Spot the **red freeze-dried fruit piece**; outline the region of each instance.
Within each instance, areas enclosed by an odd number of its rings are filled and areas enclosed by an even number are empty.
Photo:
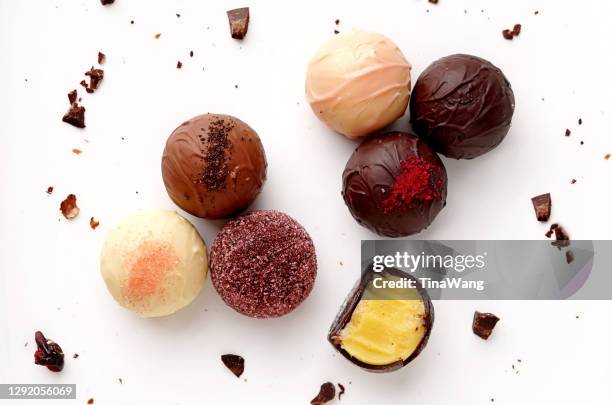
[[[323,405],[335,398],[335,388],[334,384],[330,382],[327,382],[321,385],[320,391],[316,397],[311,401],[311,405]]]
[[[538,221],[545,222],[550,218],[551,210],[551,197],[550,193],[546,193],[532,198],[532,202],[536,215]]]
[[[224,364],[236,377],[240,377],[244,371],[244,358],[238,355],[232,354],[226,354],[221,356],[221,359]]]
[[[59,345],[51,340],[46,339],[42,332],[38,331],[35,334],[35,341],[37,345],[37,349],[34,355],[35,364],[45,366],[51,371],[56,372],[62,371],[64,364],[64,353]]]
[[[100,222],[95,220],[94,217],[91,217],[90,222],[90,227],[94,230],[99,226]]]
[[[106,59],[106,55],[103,53],[102,52],[98,52],[98,64],[104,64],[104,63]]]
[[[69,194],[65,200],[60,204],[60,209],[62,213],[66,219],[72,219],[79,215],[80,210],[77,204],[76,196],[73,194]]]
[[[476,310],[474,314],[472,329],[474,334],[485,340],[488,339],[497,323],[500,319],[495,315],[491,313],[482,313]]]
[[[90,70],[86,72],[85,71],[85,75],[90,77],[90,82],[88,88],[88,93],[90,89],[92,92],[98,89],[100,82],[103,80],[104,76],[104,70],[100,69],[96,69],[92,66]]]

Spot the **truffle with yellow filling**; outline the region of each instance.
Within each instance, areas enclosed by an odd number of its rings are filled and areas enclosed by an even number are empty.
[[[121,306],[143,317],[156,317],[169,315],[190,304],[200,292],[204,284],[208,267],[207,250],[204,242],[193,225],[173,211],[153,210],[134,213],[109,232],[101,254],[101,273],[108,289],[112,296]]]
[[[333,323],[327,339],[344,357],[365,370],[373,372],[390,372],[403,367],[415,359],[426,346],[434,320],[434,310],[429,295],[416,279],[410,275],[395,269],[386,269],[380,274],[372,272],[370,268],[361,278],[350,293]]]
[[[387,126],[403,115],[407,107],[411,91],[411,65],[397,46],[388,38],[378,33],[356,30],[333,36],[317,52],[308,64],[306,84],[306,93],[307,99],[318,118],[334,130],[350,138],[363,137]]]

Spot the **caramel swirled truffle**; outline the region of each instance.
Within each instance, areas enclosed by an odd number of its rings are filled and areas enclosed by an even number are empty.
[[[208,268],[207,253],[205,244],[192,224],[173,211],[152,210],[138,212],[131,215],[109,233],[101,253],[101,273],[108,289],[112,296],[121,306],[143,317],[155,317],[169,315],[190,304],[200,292],[204,284]]]
[[[418,233],[430,225],[445,205],[447,192],[447,175],[443,163],[427,144],[414,135],[400,132],[391,132],[371,138],[362,143],[354,152],[347,163],[343,175],[343,188],[342,195],[349,210],[358,223],[383,236],[394,237],[406,236]]]
[[[264,148],[258,135],[252,128],[237,118],[225,115],[206,114],[194,118],[184,123],[173,132],[167,141],[162,158],[162,174],[165,186],[170,197],[180,208],[196,216],[211,219],[226,218],[245,210],[256,198],[265,183],[267,164]]]
[[[471,159],[488,152],[501,143],[509,131],[515,106],[514,94],[509,82],[500,69],[486,60],[475,56],[458,54],[445,57],[433,63],[421,74],[416,83],[410,104],[411,121],[414,131],[436,151],[448,157],[459,159]]]
[[[350,138],[363,137],[387,126],[404,114],[410,97],[411,81],[411,66],[400,50],[391,40],[380,34],[366,31],[353,30],[333,37],[324,44],[313,57],[308,66],[306,84],[306,93],[307,99],[318,118],[334,130]]]
[[[241,314],[256,318],[273,318],[288,314],[301,304],[311,292],[317,274],[317,263],[314,245],[306,230],[296,221],[284,213],[273,211],[255,211],[229,221],[220,231],[211,248],[211,277],[214,287],[226,304]]]

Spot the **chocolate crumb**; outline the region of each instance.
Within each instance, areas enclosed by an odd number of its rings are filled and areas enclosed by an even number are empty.
[[[90,220],[90,225],[91,229],[95,230],[99,225],[101,223],[98,221],[96,221],[94,217],[91,217]]]
[[[181,14],[177,13],[176,12],[176,17],[179,18],[181,17]]]
[[[134,20],[131,20],[130,23],[132,26],[134,24]]]
[[[429,3],[434,4],[438,4],[438,0],[429,0]]]
[[[98,52],[98,64],[104,64],[106,59],[106,55],[104,53],[100,52]]]
[[[176,67],[177,69],[181,69],[183,65],[181,61],[178,61]]]
[[[194,56],[194,52],[192,49],[189,54],[190,57],[193,57]]]
[[[88,405],[90,405],[94,404],[94,399],[92,398],[90,398],[87,402]]]
[[[101,0],[101,4],[104,6],[108,5],[113,4],[115,0]]]
[[[250,18],[250,12],[248,7],[244,8],[240,8],[227,11],[228,20],[229,20],[231,34],[232,38],[242,40],[246,35],[248,31],[248,27]]]
[[[86,128],[85,121],[85,109],[83,106],[79,106],[77,103],[73,103],[70,108],[65,114],[62,119],[62,121],[74,126],[78,128]]]
[[[80,155],[82,152],[83,151],[77,148],[73,148],[72,151],[72,153],[76,155]]]
[[[472,328],[474,334],[485,340],[488,339],[497,323],[500,319],[495,315],[491,313],[482,313],[478,311],[475,311],[473,319],[473,323]]]
[[[122,378],[118,378],[119,383],[122,384],[123,384],[123,379]]]
[[[64,201],[61,202],[60,206],[60,210],[66,219],[72,219],[79,215],[80,210],[77,204],[77,200],[75,194],[69,194]]]
[[[511,40],[513,39],[513,35],[511,30],[507,29],[504,29],[502,32],[503,37],[507,40]]]
[[[581,125],[582,125],[583,121],[582,118],[579,118],[578,120],[578,124]]]
[[[584,145],[584,141],[580,141],[580,145]]]
[[[606,154],[604,157],[605,160],[609,160],[612,155],[612,154]]]
[[[78,353],[74,353],[73,358],[74,359],[78,359],[79,358],[79,354]]]
[[[572,184],[576,184],[577,180],[576,179],[572,179],[570,183]]]
[[[46,193],[50,195],[51,194],[53,193],[54,188],[53,186],[49,186],[46,191]]]
[[[345,387],[340,383],[338,383],[339,391],[338,396],[338,400],[341,400],[341,396],[345,393]]]
[[[514,37],[515,36],[519,36],[521,32],[522,28],[522,25],[520,24],[515,24],[512,31]]]
[[[522,25],[520,24],[515,24],[511,30],[510,29],[506,29],[502,31],[502,33],[503,37],[507,40],[513,40],[515,36],[516,37],[520,35],[522,29]]]
[[[90,82],[88,88],[87,86],[87,91],[92,93],[96,90],[97,90],[100,83],[103,80],[104,76],[104,70],[100,69],[96,69],[92,66],[90,70],[86,72],[85,71],[85,75],[90,77]]]
[[[320,392],[318,394],[315,398],[311,400],[311,405],[323,405],[330,401],[332,401],[335,397],[335,388],[334,384],[330,382],[325,382],[327,383],[322,384],[320,388]]]
[[[536,215],[538,221],[542,222],[546,222],[550,218],[551,210],[551,197],[550,193],[546,193],[532,198],[532,202]]]
[[[569,137],[571,135],[571,131],[570,129],[566,129],[565,134],[566,137]]]
[[[574,254],[571,250],[567,250],[566,253],[566,260],[567,264],[571,264],[575,259],[575,255]]]
[[[340,33],[340,31],[338,30],[334,30],[334,34],[336,34],[336,35]]]
[[[335,20],[335,25],[339,25],[340,24],[340,20],[338,19]]]
[[[157,39],[159,39],[161,37],[161,33],[156,33],[158,34],[155,34],[154,38]]]
[[[539,15],[539,11],[537,9],[535,12],[534,10],[534,15]]]
[[[224,364],[235,376],[239,378],[243,374],[244,370],[244,362],[245,364],[244,358],[238,355],[232,354],[226,354],[221,356],[221,359]]]
[[[77,97],[78,97],[76,88],[68,93],[69,104],[71,105],[77,101]]]

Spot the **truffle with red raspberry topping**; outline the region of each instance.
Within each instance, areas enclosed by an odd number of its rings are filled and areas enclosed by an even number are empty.
[[[398,132],[391,132],[366,140],[354,152],[347,163],[343,175],[343,198],[351,213],[358,223],[383,236],[394,237],[406,236],[418,233],[428,227],[445,205],[447,192],[447,177],[445,168],[441,160],[430,147],[413,134]]]
[[[211,248],[211,276],[214,287],[226,304],[241,314],[256,318],[273,318],[288,314],[301,304],[311,292],[317,273],[317,265],[314,245],[306,230],[297,222],[286,214],[275,211],[255,211],[229,221],[220,231]]]

